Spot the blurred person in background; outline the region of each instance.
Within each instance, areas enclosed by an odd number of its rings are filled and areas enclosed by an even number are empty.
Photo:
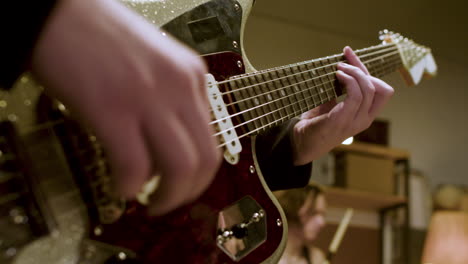
[[[288,239],[285,251],[279,263],[282,264],[290,263],[299,264],[312,264],[323,263],[325,260],[325,255],[320,249],[314,246],[314,242],[318,237],[320,232],[326,224],[325,219],[326,203],[325,196],[322,189],[316,185],[309,185],[304,188],[292,189],[275,193],[285,213],[288,223]]]

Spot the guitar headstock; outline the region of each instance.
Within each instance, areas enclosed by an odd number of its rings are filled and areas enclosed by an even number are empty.
[[[437,67],[430,48],[416,43],[414,41],[404,37],[399,34],[386,30],[380,31],[380,39],[385,43],[392,43],[397,45],[403,64],[403,68],[401,70],[403,77],[408,85],[411,86],[418,84],[423,77],[430,78],[436,75],[437,71]]]

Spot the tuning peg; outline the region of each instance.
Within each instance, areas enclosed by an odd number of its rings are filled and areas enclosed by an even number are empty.
[[[380,40],[384,40],[388,35],[388,32],[390,32],[386,29],[379,31],[379,38]]]

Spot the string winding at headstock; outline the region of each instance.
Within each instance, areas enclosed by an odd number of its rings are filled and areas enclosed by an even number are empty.
[[[413,86],[419,83],[423,77],[430,78],[436,75],[437,71],[437,66],[432,55],[431,49],[425,46],[418,44],[411,40],[391,31],[384,30],[380,32],[380,39],[385,43],[392,43],[396,45],[399,51],[403,65],[401,72],[404,79],[409,86]]]

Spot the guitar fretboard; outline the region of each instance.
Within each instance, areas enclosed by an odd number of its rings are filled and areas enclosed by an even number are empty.
[[[278,125],[309,110],[335,99],[346,93],[337,80],[336,75],[337,62],[345,62],[344,54],[338,54],[332,56],[298,63],[238,76],[234,77],[227,82],[228,88],[234,96],[230,97],[232,101],[229,105],[242,119],[242,127],[250,134],[257,133],[270,127]],[[370,74],[376,77],[381,77],[393,72],[403,65],[398,48],[393,44],[383,44],[356,51],[356,53],[369,70]]]

